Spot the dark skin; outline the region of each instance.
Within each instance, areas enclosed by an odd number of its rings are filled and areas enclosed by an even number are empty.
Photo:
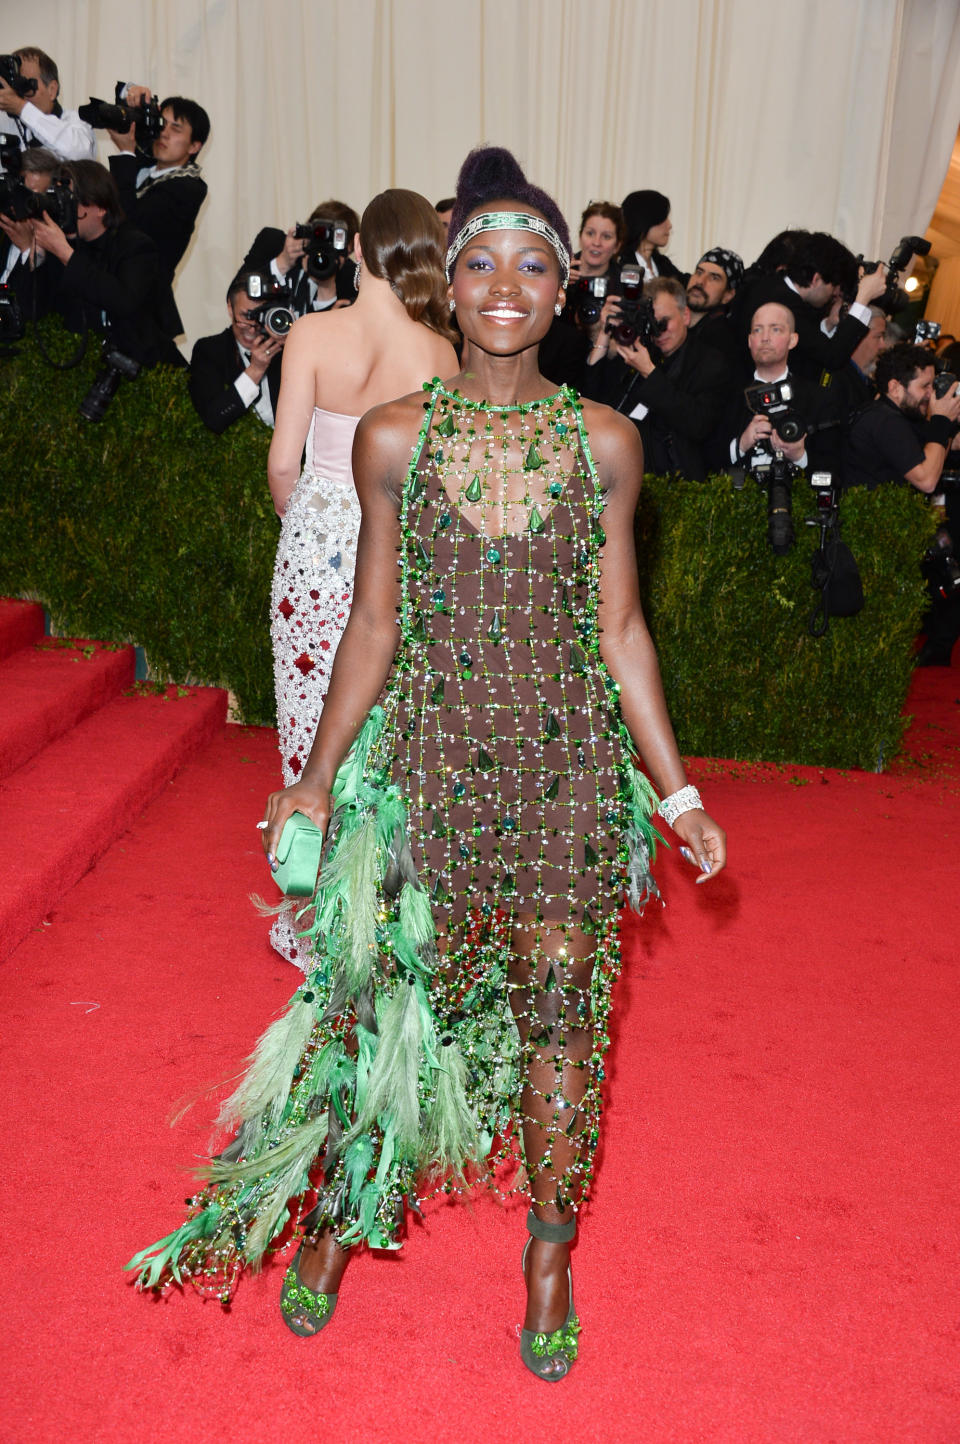
[[[357,429],[352,466],[362,511],[352,611],[339,647],[313,749],[298,783],[267,798],[263,844],[271,862],[286,819],[297,809],[325,830],[330,814],[330,789],[337,770],[387,679],[399,639],[396,617],[399,595],[396,559],[401,537],[399,512],[403,483],[423,418],[423,394],[419,392],[369,411]],[[640,607],[632,524],[643,470],[642,448],[634,425],[605,406],[583,401],[584,419],[606,498],[599,613],[602,660],[620,687],[623,719],[661,796],[669,795],[688,783],[665,705],[656,656]],[[450,291],[465,340],[462,371],[444,384],[469,399],[501,404],[532,401],[553,394],[556,388],[538,372],[538,346],[563,298],[558,260],[552,248],[535,231],[482,232],[459,254]],[[569,1246],[532,1239],[524,1260],[528,1294],[525,1327],[538,1332],[559,1328],[567,1317]],[[715,878],[727,861],[724,832],[703,810],[682,813],[673,829],[700,865],[698,884]],[[336,1293],[349,1256],[328,1233],[301,1255],[300,1277],[313,1291]],[[492,535],[503,530],[504,510],[516,499],[505,493],[488,497],[482,515]],[[535,1212],[547,1223],[567,1223],[573,1212],[535,1201]],[[569,928],[564,936],[571,949],[589,952],[595,943]],[[506,198],[483,205],[482,210],[530,209]],[[522,953],[527,920],[518,917],[514,947]],[[507,467],[521,469],[519,441]]]

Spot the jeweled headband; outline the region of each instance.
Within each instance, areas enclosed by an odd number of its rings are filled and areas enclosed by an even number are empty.
[[[485,212],[475,216],[462,227],[447,251],[445,269],[448,285],[456,259],[466,244],[477,235],[487,230],[525,230],[534,232],[543,237],[556,253],[561,269],[561,284],[565,287],[569,279],[570,255],[555,229],[541,218],[524,212]]]

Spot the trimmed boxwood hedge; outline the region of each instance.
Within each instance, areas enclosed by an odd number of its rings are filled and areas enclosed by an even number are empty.
[[[3,365],[5,397],[0,413],[0,591],[42,600],[57,632],[142,644],[156,678],[231,687],[246,722],[274,723],[268,611],[271,573],[278,529],[265,479],[269,432],[250,414],[216,438],[201,425],[186,394],[186,372],[158,368],[122,385],[100,424],[82,421],[76,408],[97,367],[96,349],[73,371],[53,372],[29,339]],[[751,480],[738,491],[725,476],[702,484],[647,478],[638,515],[637,533],[645,607],[658,648],[666,692],[682,750],[689,754],[875,768],[896,753],[904,725],[901,713],[911,670],[911,649],[925,598],[917,564],[933,524],[926,501],[907,487],[850,493],[843,501],[844,535],[859,562],[866,595],[866,607],[857,617],[833,620],[825,637],[813,639],[806,626],[815,599],[809,573],[817,535],[803,522],[816,508],[806,481],[795,486],[794,515],[797,543],[787,557],[775,558],[766,541],[765,497]],[[63,356],[73,343],[50,321],[43,330],[48,349]]]

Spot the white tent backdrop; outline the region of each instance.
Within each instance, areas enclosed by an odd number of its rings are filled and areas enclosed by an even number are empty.
[[[828,229],[857,251],[885,257],[900,234],[924,232],[936,204],[960,118],[960,0],[269,0],[3,0],[2,50],[33,43],[50,52],[60,67],[64,104],[74,107],[92,93],[110,99],[118,78],[198,99],[212,115],[212,135],[200,158],[210,191],[175,287],[190,341],[223,326],[225,286],[259,227],[304,219],[316,201],[334,195],[361,209],[370,196],[388,185],[408,185],[434,200],[450,192],[465,151],[484,140],[515,149],[532,179],[555,194],[573,226],[588,199],[620,199],[630,189],[653,186],[672,197],[673,259],[686,269],[709,244],[732,246],[749,262],[772,234],[790,224]]]

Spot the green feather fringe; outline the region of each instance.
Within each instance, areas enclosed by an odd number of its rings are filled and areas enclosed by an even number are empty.
[[[274,1022],[261,1037],[250,1059],[250,1066],[236,1091],[224,1103],[217,1120],[218,1126],[227,1127],[236,1121],[255,1118],[269,1110],[272,1126],[278,1125],[289,1097],[294,1073],[310,1038],[315,1024],[315,1014],[310,1006],[301,1002],[299,992],[291,1003],[286,1014]]]
[[[398,1144],[408,1157],[417,1154],[420,1134],[419,1069],[421,1034],[420,1006],[417,986],[401,979],[383,1010],[379,1023],[379,1041],[368,1081],[365,1103],[348,1138],[349,1143],[380,1121],[395,1134]]]

